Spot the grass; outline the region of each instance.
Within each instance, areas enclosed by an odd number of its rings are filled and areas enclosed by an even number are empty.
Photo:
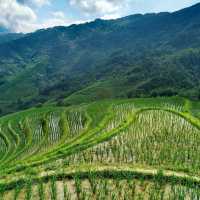
[[[77,199],[112,199],[125,198],[130,199],[131,195],[138,199],[167,199],[167,194],[169,199],[181,199],[188,195],[190,199],[199,199],[200,173],[200,160],[199,156],[200,138],[200,122],[198,115],[200,104],[183,98],[175,97],[171,98],[152,98],[117,100],[107,100],[69,107],[60,107],[50,106],[30,109],[25,111],[0,118],[0,155],[4,155],[1,159],[0,167],[1,179],[0,184],[4,194],[9,190],[13,191],[13,198],[19,199],[22,190],[25,191],[25,199],[33,199],[32,193],[36,193],[34,198],[41,199],[51,198],[56,200],[61,193],[67,199],[73,199],[74,192]],[[59,181],[63,181],[62,191],[58,190]],[[127,195],[123,195],[123,188],[128,191]],[[48,195],[46,189],[46,183],[50,188]],[[125,180],[127,186],[122,186]],[[163,180],[169,183],[164,185]],[[134,182],[129,179],[135,178]],[[122,170],[121,166],[127,168]],[[69,183],[71,178],[73,184]]]

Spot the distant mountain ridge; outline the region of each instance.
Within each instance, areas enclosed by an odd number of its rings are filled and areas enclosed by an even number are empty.
[[[8,33],[10,31],[2,26],[0,26],[0,34]]]
[[[105,98],[114,98],[167,95],[175,95],[188,96],[192,98],[200,98],[200,3],[173,13],[155,13],[142,15],[138,14],[125,17],[115,20],[102,20],[98,19],[93,22],[79,25],[72,25],[68,27],[58,27],[37,31],[0,44],[0,91],[1,95],[0,98],[2,113],[4,113],[12,111],[48,101],[58,101],[62,104],[69,104]]]
[[[20,33],[14,33],[10,32],[10,30],[2,26],[0,26],[0,44],[1,44],[15,40],[20,38],[24,36],[24,34]]]

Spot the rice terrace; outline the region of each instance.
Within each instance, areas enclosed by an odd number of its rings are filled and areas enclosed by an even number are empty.
[[[5,116],[0,119],[1,128],[0,137],[0,152],[1,156],[0,169],[1,176],[0,183],[0,191],[1,199],[86,199],[200,199],[200,103],[177,97],[167,98],[156,98],[120,100],[108,100],[68,107],[60,107],[50,106],[30,109],[22,112]]]

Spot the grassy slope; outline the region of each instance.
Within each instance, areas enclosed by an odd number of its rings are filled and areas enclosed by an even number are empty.
[[[94,84],[79,91],[74,93],[63,100],[63,105],[75,105],[79,104],[83,102],[87,103],[99,100],[110,99],[125,99],[129,97],[129,93],[137,88],[137,86],[134,86],[130,84],[127,84],[125,80],[124,79],[114,80],[112,79],[108,81],[100,81]],[[144,95],[140,94],[141,95],[134,97],[137,98],[142,99],[144,96],[144,99],[152,99],[152,102],[154,102],[154,98],[150,96],[148,97]],[[155,98],[157,102],[158,100],[159,99],[164,99],[161,94],[161,98],[159,96]],[[145,103],[149,104],[149,100]],[[179,103],[183,98],[180,98]],[[176,98],[177,97],[173,97],[172,99]],[[131,96],[130,94],[130,98],[132,98]],[[167,98],[170,99],[171,97]]]

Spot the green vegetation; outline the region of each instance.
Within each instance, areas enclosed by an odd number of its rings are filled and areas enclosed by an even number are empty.
[[[115,20],[95,20],[94,22],[66,27],[57,27],[28,34],[0,34],[0,95],[0,140],[0,200],[96,200],[200,200],[200,66],[200,41],[199,32],[200,4],[196,5],[176,12],[140,15],[134,15]]]
[[[1,154],[0,171],[1,176],[0,185],[0,194],[3,199],[50,199],[54,200],[63,199],[131,199],[166,199],[200,199],[200,167],[199,150],[200,132],[199,103],[178,97],[168,98],[162,98],[151,98],[119,100],[108,100],[68,107],[62,107],[50,106],[31,109],[0,118],[1,132],[0,150]]]
[[[105,99],[121,99],[142,97],[175,96],[189,97],[191,99],[200,100],[200,53],[199,22],[200,4],[172,13],[164,13],[140,15],[133,15],[119,19],[113,20],[95,20],[94,22],[66,27],[58,27],[37,31],[33,33],[23,35],[18,38],[0,44],[0,95],[0,114],[2,115],[34,106],[40,106],[46,102],[66,106]],[[5,36],[7,40],[9,40],[9,36]],[[4,36],[0,36],[0,43],[2,38]]]

